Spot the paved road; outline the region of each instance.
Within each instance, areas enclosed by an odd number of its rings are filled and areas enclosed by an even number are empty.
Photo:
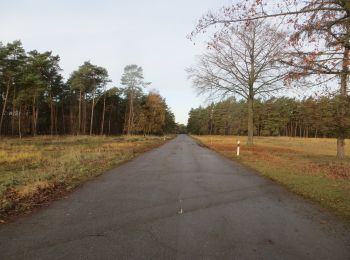
[[[89,182],[65,199],[55,202],[50,206],[10,224],[0,226],[0,259],[280,259],[350,259],[350,233],[346,226],[326,213],[322,213],[318,208],[287,192],[277,185],[201,146],[187,136],[181,135],[165,145],[141,156]]]

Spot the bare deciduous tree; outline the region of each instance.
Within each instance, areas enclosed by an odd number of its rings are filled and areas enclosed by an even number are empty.
[[[287,44],[285,34],[273,28],[263,21],[254,21],[241,26],[234,26],[229,28],[220,34],[215,36],[213,40],[208,44],[209,48],[207,52],[199,57],[197,64],[194,67],[187,69],[189,77],[200,94],[208,93],[210,95],[223,97],[229,95],[239,96],[247,101],[248,107],[248,144],[252,146],[254,129],[253,120],[253,101],[256,96],[268,96],[283,88],[283,79],[287,74],[285,69],[279,62],[283,57],[283,51]]]
[[[303,1],[295,0],[279,0],[277,5],[275,1],[259,0],[248,0],[246,1],[236,1],[232,5],[223,7],[219,12],[215,13],[210,11],[200,19],[195,29],[190,36],[191,38],[213,26],[217,28],[225,29],[227,26],[270,18],[274,19],[281,18],[286,26],[291,25],[293,31],[290,33],[290,45],[295,48],[294,58],[285,62],[295,69],[290,74],[290,79],[313,76],[314,78],[318,78],[320,82],[334,78],[339,80],[339,119],[337,135],[337,157],[341,159],[345,158],[345,132],[346,134],[345,113],[346,101],[349,91],[348,87],[350,72],[349,68],[350,64],[350,0],[307,0]]]

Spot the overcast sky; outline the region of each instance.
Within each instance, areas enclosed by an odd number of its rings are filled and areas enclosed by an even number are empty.
[[[1,11],[0,20],[0,41],[4,43],[19,39],[27,51],[34,49],[41,51],[50,50],[61,57],[61,66],[63,70],[63,75],[67,78],[69,74],[85,61],[89,60],[94,64],[107,68],[114,86],[120,86],[120,79],[124,67],[129,64],[137,64],[143,67],[145,80],[152,82],[151,88],[157,89],[166,99],[176,117],[176,122],[187,123],[188,110],[192,107],[196,107],[204,103],[204,98],[198,98],[186,77],[185,68],[193,64],[195,56],[203,50],[199,40],[194,44],[185,37],[191,32],[200,16],[210,9],[218,9],[223,5],[232,2],[228,0],[101,0],[97,1],[69,0],[61,0],[57,1],[39,0],[6,1],[0,0]]]

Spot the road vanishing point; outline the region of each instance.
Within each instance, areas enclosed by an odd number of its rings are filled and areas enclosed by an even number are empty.
[[[350,235],[348,225],[315,205],[289,192],[284,188],[248,169],[204,147],[186,135],[181,135],[162,146],[144,154],[88,182],[67,197],[14,222],[0,226],[0,259],[205,259],[350,259]]]

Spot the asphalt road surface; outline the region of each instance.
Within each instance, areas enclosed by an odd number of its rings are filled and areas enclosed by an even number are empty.
[[[279,259],[350,259],[350,233],[346,224],[274,183],[200,145],[188,136],[181,135],[163,146],[147,153],[87,183],[66,198],[53,203],[48,207],[20,219],[13,223],[0,226],[0,259]]]

